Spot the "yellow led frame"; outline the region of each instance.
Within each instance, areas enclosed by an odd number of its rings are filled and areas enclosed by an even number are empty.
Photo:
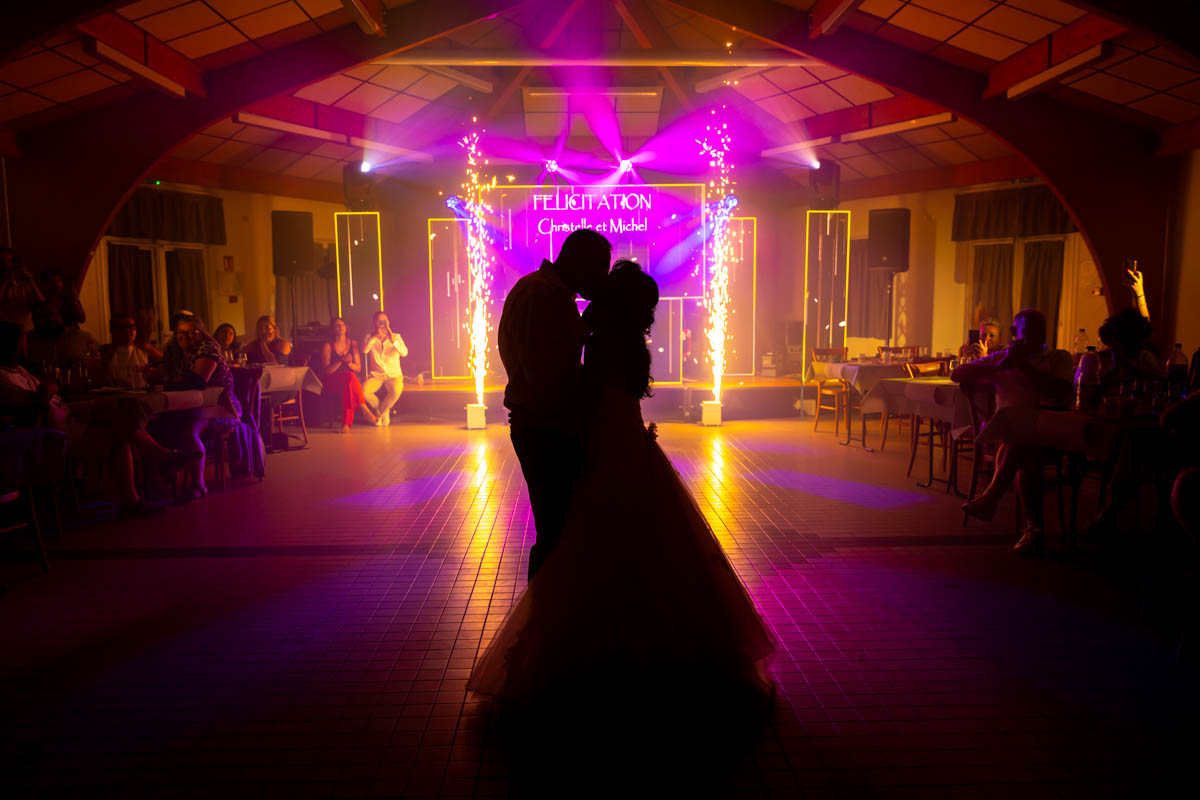
[[[346,217],[347,229],[347,237],[351,236],[349,232],[350,217],[374,216],[376,239],[378,252],[379,286],[379,311],[384,311],[384,296],[382,266],[381,224],[379,211],[368,211],[364,212],[335,212],[335,256],[337,272],[336,276],[338,311],[338,317],[343,316],[343,309],[341,283],[340,245],[341,239],[341,217]],[[347,240],[353,242],[352,238]],[[348,254],[350,245],[348,244]]]
[[[751,338],[750,359],[751,371],[747,373],[727,373],[722,377],[738,377],[753,376],[755,372],[757,320],[756,316],[757,308],[757,217],[731,217],[729,222],[750,222],[754,245],[752,249],[752,273]]]
[[[467,380],[472,376],[437,376],[434,358],[433,285],[432,265],[433,255],[433,224],[440,222],[461,222],[459,218],[427,218],[429,287],[431,367],[431,380]],[[660,184],[638,184],[637,186],[647,188],[700,188],[701,228],[706,224],[707,208],[707,183],[664,183]],[[505,184],[491,187],[489,191],[519,189],[555,189],[624,188],[623,186],[610,187],[601,185],[588,185],[556,186],[517,184]],[[678,381],[655,383],[660,386],[682,386],[683,363],[682,346],[683,312],[681,303],[679,319],[679,354]],[[702,297],[707,297],[707,238],[702,241],[701,265]],[[755,228],[754,268],[756,272],[757,239],[756,218],[745,217],[736,219],[754,219]],[[684,301],[697,299],[688,297],[660,297],[660,301],[680,300]],[[470,290],[470,276],[468,271],[468,294]],[[340,284],[339,280],[339,310],[340,306]]]
[[[805,222],[804,290],[803,296],[804,308],[802,320],[801,380],[806,382],[809,353],[807,342],[807,325],[809,310],[809,243],[812,215],[817,214],[831,215],[844,214],[846,218],[845,228],[846,248],[846,277],[844,295],[844,308],[842,318],[848,325],[841,326],[842,346],[846,346],[848,327],[849,273],[850,263],[850,232],[851,212],[847,210],[807,210]]]

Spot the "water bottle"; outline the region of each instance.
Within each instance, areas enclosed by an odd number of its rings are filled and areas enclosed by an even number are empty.
[[[1087,346],[1086,350],[1080,359],[1075,375],[1075,386],[1076,392],[1075,409],[1079,414],[1094,415],[1098,413],[1100,380],[1099,382],[1100,362],[1095,346]]]
[[[1187,393],[1188,383],[1189,361],[1185,354],[1181,343],[1176,343],[1175,348],[1168,362],[1167,377],[1169,389],[1169,397],[1173,400],[1180,399]]]
[[[1089,342],[1088,336],[1085,329],[1079,329],[1074,339],[1073,353],[1080,355],[1086,352]]]

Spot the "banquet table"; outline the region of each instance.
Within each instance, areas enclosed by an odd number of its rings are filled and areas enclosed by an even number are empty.
[[[887,378],[879,381],[862,402],[864,448],[870,450],[866,445],[866,433],[865,414],[875,411],[901,415],[912,415],[949,425],[951,438],[957,439],[971,429],[971,419],[970,408],[965,395],[957,383],[947,377],[932,377],[904,378]],[[933,449],[931,445],[929,455],[927,480],[918,484],[926,488],[934,482],[933,469]],[[916,448],[915,437],[911,446]]]
[[[295,366],[267,365],[262,368],[262,376],[260,380],[260,387],[263,395],[304,391],[321,394],[323,389],[323,384],[315,373],[307,366]]]
[[[875,360],[832,362],[817,361],[813,363],[814,376],[818,379],[830,380],[839,379],[855,389],[864,396],[882,380],[889,378],[902,378],[908,375],[902,362],[895,362],[885,364],[880,360]]]
[[[78,394],[66,393],[64,399],[73,412],[79,413],[107,405],[115,406],[121,403],[131,401],[137,403],[151,418],[170,412],[198,410],[203,417],[234,417],[231,411],[223,406],[220,401],[224,387],[207,387],[201,390],[185,390],[152,392],[102,389]]]

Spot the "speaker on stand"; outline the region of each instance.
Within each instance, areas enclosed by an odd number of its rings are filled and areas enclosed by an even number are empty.
[[[890,346],[893,332],[894,279],[897,272],[907,272],[909,265],[909,246],[911,223],[911,211],[907,208],[873,209],[868,213],[867,269],[886,273],[886,304],[887,334],[884,346]]]

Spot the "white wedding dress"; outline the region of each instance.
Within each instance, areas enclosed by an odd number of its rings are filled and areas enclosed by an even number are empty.
[[[535,575],[470,675],[467,688],[513,706],[551,692],[586,693],[594,690],[625,699],[633,688],[659,698],[690,679],[707,695],[719,691],[723,681],[742,697],[769,698],[774,690],[765,666],[775,646],[753,603],[680,476],[643,423],[639,402],[613,377],[605,380],[589,343],[586,383],[595,406],[586,439],[587,464],[571,501],[567,526],[558,545]]]

